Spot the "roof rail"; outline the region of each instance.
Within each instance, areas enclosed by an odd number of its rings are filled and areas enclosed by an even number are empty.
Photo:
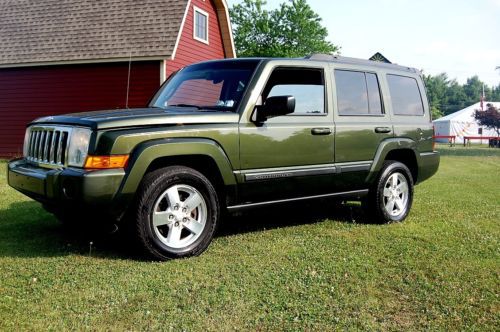
[[[345,57],[331,54],[311,54],[303,58],[309,60],[328,61],[345,64],[366,65],[380,67],[382,68],[395,69],[415,73],[420,72],[414,68],[381,62],[377,61],[367,60],[349,57]]]

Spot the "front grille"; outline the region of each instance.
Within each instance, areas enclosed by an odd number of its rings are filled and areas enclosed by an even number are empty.
[[[35,126],[30,128],[27,151],[27,160],[35,163],[56,166],[64,166],[66,163],[68,143],[71,129],[67,127],[46,126],[40,127]]]

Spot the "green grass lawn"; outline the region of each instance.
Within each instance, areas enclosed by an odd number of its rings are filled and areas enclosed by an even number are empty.
[[[335,211],[322,203],[282,208],[275,211],[262,211],[231,219],[222,229],[210,248],[200,257],[163,263],[148,262],[132,254],[127,245],[112,236],[75,234],[66,231],[36,203],[9,188],[5,182],[5,162],[0,162],[0,330],[84,329],[97,330],[330,330],[334,329],[391,330],[437,329],[442,330],[498,330],[500,318],[499,286],[500,260],[500,153],[469,147],[466,155],[443,148],[442,164],[436,176],[416,187],[413,210],[405,223],[381,226],[358,223],[359,207],[355,204],[348,204]]]

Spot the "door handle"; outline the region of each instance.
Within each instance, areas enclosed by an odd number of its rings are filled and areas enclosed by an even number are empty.
[[[332,130],[329,128],[315,128],[311,129],[311,134],[314,135],[328,135],[332,133]]]
[[[389,133],[391,132],[391,128],[387,127],[377,127],[374,129],[375,133]]]

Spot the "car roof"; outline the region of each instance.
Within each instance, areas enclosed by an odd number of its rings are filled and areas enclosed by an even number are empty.
[[[337,63],[342,64],[361,65],[365,66],[369,66],[383,68],[395,70],[399,70],[408,72],[417,73],[420,71],[411,67],[403,66],[395,64],[382,62],[378,61],[368,60],[350,57],[346,57],[330,54],[313,54],[302,58],[306,60],[324,61]]]
[[[339,56],[330,54],[313,54],[302,58],[258,57],[227,58],[223,59],[205,61],[203,62],[236,61],[284,61],[302,61],[307,62],[311,61],[318,62],[328,62],[342,64],[356,65],[380,68],[418,74],[421,72],[414,68],[400,65],[356,58]]]

